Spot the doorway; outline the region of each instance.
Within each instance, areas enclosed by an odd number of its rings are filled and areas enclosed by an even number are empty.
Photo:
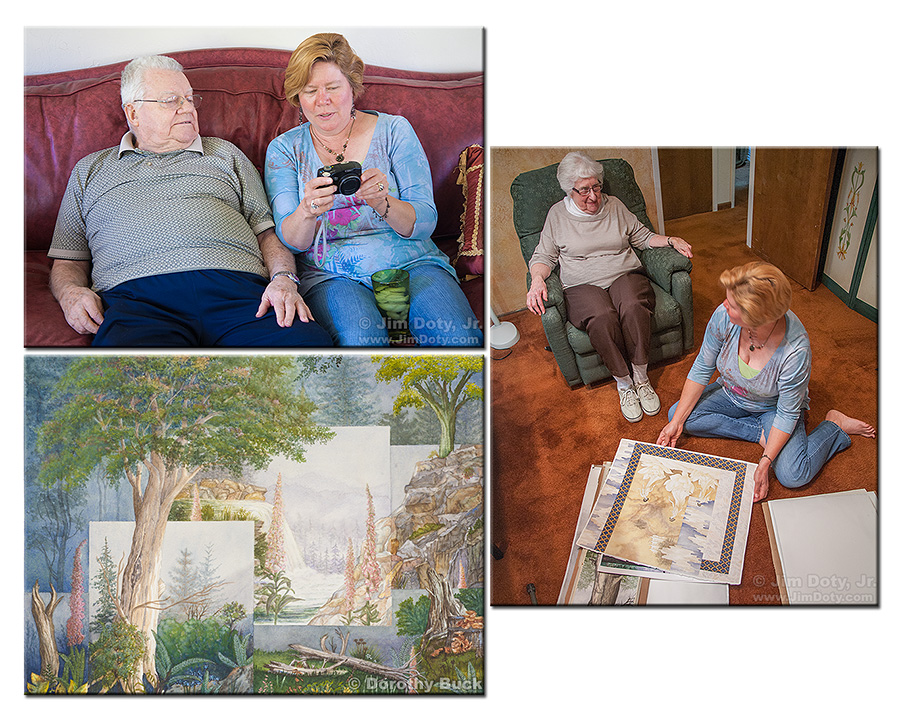
[[[751,154],[752,148],[748,147],[735,147],[735,154],[734,187],[733,189],[734,207],[741,206],[746,208],[749,202],[749,193],[751,170]]]

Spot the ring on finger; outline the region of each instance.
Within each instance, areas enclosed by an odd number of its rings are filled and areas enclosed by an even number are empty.
[[[381,182],[379,182],[377,186],[379,191],[383,191],[384,189],[384,184]]]
[[[314,210],[318,210],[318,205],[316,202],[312,202],[311,204],[311,208]]]

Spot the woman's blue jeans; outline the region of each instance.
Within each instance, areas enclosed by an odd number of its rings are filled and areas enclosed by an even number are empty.
[[[481,347],[484,342],[483,333],[465,295],[454,278],[446,270],[434,265],[422,264],[409,267],[411,301],[408,327],[421,347]],[[376,305],[372,289],[349,278],[333,278],[316,284],[303,295],[316,321],[330,334],[336,345],[351,347],[388,347],[388,328]]]
[[[828,460],[837,453],[849,447],[851,442],[850,437],[836,424],[830,421],[823,421],[807,436],[804,416],[802,414],[789,439],[776,458],[773,466],[777,480],[784,486],[790,488],[798,488],[810,483]],[[750,412],[735,405],[718,383],[712,383],[705,388],[697,404],[685,422],[684,430],[692,435],[702,437],[735,439],[758,443],[762,436],[769,436],[776,413],[774,409],[760,413]],[[677,407],[677,402],[669,411],[670,421]]]

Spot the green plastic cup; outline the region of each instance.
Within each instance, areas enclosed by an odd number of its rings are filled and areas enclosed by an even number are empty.
[[[398,342],[403,340],[409,335],[408,324],[410,302],[409,275],[407,271],[400,269],[386,269],[374,273],[371,278],[374,295],[379,310],[386,321],[390,342]]]

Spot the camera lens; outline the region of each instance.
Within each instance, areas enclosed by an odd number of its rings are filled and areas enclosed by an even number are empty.
[[[343,177],[342,177],[339,183],[338,190],[341,194],[348,195],[355,194],[361,185],[361,181],[360,177],[353,175],[348,175]]]

